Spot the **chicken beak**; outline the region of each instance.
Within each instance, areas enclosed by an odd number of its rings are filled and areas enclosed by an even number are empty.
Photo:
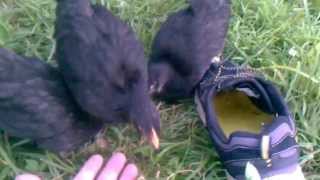
[[[150,136],[149,135],[149,140],[153,147],[157,150],[160,148],[159,138],[157,133],[156,132],[154,128],[152,128]]]

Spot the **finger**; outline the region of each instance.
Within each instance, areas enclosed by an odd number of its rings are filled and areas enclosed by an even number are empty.
[[[24,174],[16,176],[15,180],[41,180],[41,178],[37,176],[30,174]]]
[[[81,169],[74,179],[75,180],[94,180],[94,179],[98,173],[101,168],[103,164],[103,157],[100,155],[92,155],[86,162]]]
[[[138,167],[137,169],[136,165],[132,164],[128,164],[130,165],[127,165],[122,174],[120,178],[120,180],[135,180],[137,177],[139,172],[138,171]]]
[[[117,180],[118,177],[126,163],[126,158],[124,154],[120,153],[115,153],[109,160],[106,165],[101,172],[97,180]]]

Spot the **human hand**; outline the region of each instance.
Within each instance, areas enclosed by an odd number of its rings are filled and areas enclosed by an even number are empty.
[[[123,180],[136,180],[138,175],[138,170],[135,164],[128,164],[127,166],[127,160],[124,154],[120,153],[116,153],[112,155],[112,156],[104,166],[104,160],[102,156],[100,155],[94,155],[92,156],[87,160],[73,180],[118,180],[116,179]],[[42,179],[34,175],[28,174],[24,174],[22,175],[17,176],[15,180],[40,180]]]

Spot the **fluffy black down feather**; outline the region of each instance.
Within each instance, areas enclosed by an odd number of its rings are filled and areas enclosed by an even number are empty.
[[[190,5],[188,8],[172,14],[162,26],[155,38],[152,49],[151,59],[149,65],[149,86],[151,95],[160,99],[172,101],[191,97],[195,87],[209,67],[212,60],[217,59],[223,52],[230,14],[230,4],[229,0],[190,0]]]
[[[57,54],[59,67],[69,88],[76,100],[83,110],[94,116],[107,122],[122,122],[133,121],[142,134],[147,136],[150,141],[154,141],[156,135],[160,128],[160,120],[159,115],[148,93],[147,70],[147,65],[142,44],[138,40],[130,27],[103,7],[98,5],[91,5],[88,0],[59,0],[57,10],[56,30],[55,35],[57,42]]]
[[[93,138],[103,127],[101,123],[93,120],[88,121],[90,117],[81,110],[75,103],[67,89],[62,77],[56,69],[37,59],[33,58],[28,58],[19,56],[12,52],[1,48],[0,54],[0,128],[10,135],[23,138],[28,138],[36,142],[41,147],[56,152],[69,152],[77,148]]]

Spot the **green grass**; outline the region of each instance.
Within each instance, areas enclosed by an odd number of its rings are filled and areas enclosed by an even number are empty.
[[[320,179],[320,5],[319,0],[232,0],[232,7],[233,13],[226,46],[225,56],[241,64],[248,64],[257,68],[280,87],[293,112],[299,132],[298,141],[302,148],[301,164],[308,179]],[[181,104],[171,106],[159,103],[161,110],[162,125],[161,150],[157,153],[153,152],[148,145],[140,142],[136,132],[131,126],[115,126],[107,128],[106,133],[109,143],[108,152],[101,152],[108,157],[112,151],[123,151],[137,164],[147,179],[225,179],[225,174],[206,132],[200,122],[192,102],[188,101]],[[55,4],[54,0],[0,0],[0,45],[25,55],[39,57],[48,62],[54,64],[54,55],[55,43],[52,37],[53,29]],[[33,172],[41,175],[49,179],[65,179],[74,174],[81,164],[90,154],[100,150],[93,147],[73,155],[67,159],[63,159],[53,154],[33,148],[27,140],[9,138],[3,133],[0,137],[0,179],[12,179],[17,173],[26,172]],[[185,0],[95,0],[109,8],[132,26],[144,43],[148,55],[154,35],[169,13],[182,8],[186,6]]]

